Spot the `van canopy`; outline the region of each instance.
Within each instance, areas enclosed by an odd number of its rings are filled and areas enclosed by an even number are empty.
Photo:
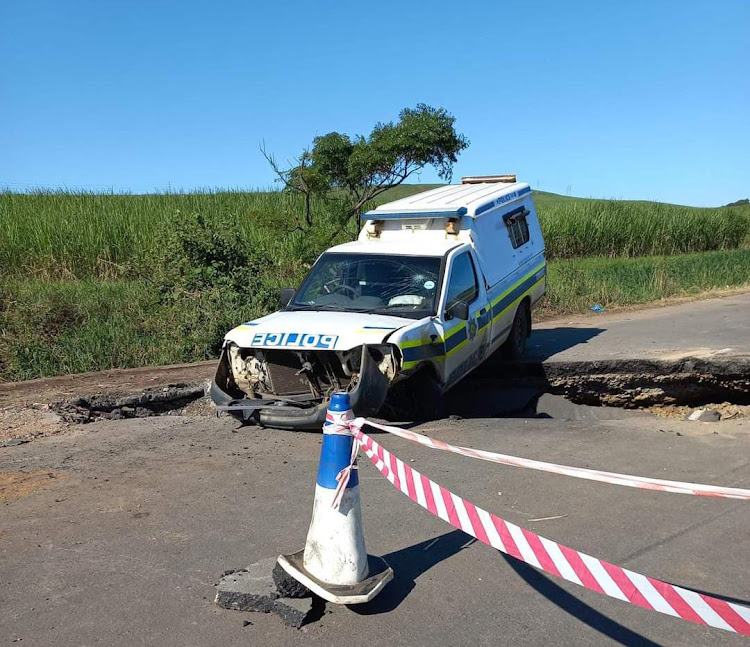
[[[475,218],[494,208],[516,200],[532,191],[528,183],[488,183],[448,185],[382,205],[364,214],[366,220],[406,219],[411,218],[459,218],[465,216]]]

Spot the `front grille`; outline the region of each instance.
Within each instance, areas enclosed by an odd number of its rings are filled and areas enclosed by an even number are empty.
[[[277,395],[294,395],[310,393],[311,389],[309,381],[304,373],[297,374],[302,367],[300,360],[295,354],[281,351],[266,351],[265,356],[267,364],[267,369],[271,382],[272,392]]]

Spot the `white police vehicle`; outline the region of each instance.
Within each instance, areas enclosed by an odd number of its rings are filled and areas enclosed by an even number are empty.
[[[229,412],[243,420],[281,429],[319,429],[324,421],[328,399],[335,390],[348,390],[356,415],[375,415],[389,398],[410,400],[422,418],[439,414],[441,395],[501,347],[510,359],[520,358],[531,330],[531,310],[544,294],[546,266],[543,239],[529,184],[515,182],[515,176],[465,177],[461,184],[441,187],[387,204],[365,214],[366,221],[357,241],[335,246],[321,255],[298,290],[282,290],[280,311],[236,327],[227,334],[215,378],[211,386],[211,396],[219,411]]]

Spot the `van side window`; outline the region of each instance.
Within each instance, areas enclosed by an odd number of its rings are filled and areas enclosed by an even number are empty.
[[[451,272],[447,293],[446,309],[452,307],[456,302],[461,301],[469,304],[477,298],[478,294],[478,286],[476,273],[473,262],[468,251],[456,257],[453,262]]]
[[[530,237],[528,225],[525,217],[530,213],[525,207],[521,207],[504,215],[503,218],[507,227],[512,247],[516,249],[529,241]]]

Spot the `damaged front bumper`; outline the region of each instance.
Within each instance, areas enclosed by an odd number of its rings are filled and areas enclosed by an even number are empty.
[[[210,386],[210,396],[220,414],[227,413],[244,422],[285,430],[319,430],[324,425],[329,398],[312,393],[278,396],[272,393],[263,393],[250,397],[238,387],[232,372],[232,365],[226,345],[221,356],[215,377]],[[383,358],[381,350],[376,346],[363,345],[356,380],[351,380],[348,389],[353,410],[356,416],[371,416],[376,414],[385,401],[392,378],[395,373],[396,358]]]

